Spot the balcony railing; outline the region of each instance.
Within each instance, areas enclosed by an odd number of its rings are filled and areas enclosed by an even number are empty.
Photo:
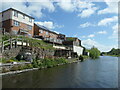
[[[56,43],[62,44],[62,40],[58,39],[50,38],[45,37],[44,40],[47,41],[51,42]]]

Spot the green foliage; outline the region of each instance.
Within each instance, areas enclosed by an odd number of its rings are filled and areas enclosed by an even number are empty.
[[[2,40],[4,41],[10,39],[10,35],[8,34],[6,34],[2,36]]]
[[[107,55],[109,55],[120,56],[120,49],[118,49],[112,48],[108,53],[107,51]]]
[[[58,65],[58,64],[62,64],[69,63],[67,62],[69,61],[64,58],[53,58],[55,59],[51,58],[44,58],[46,59],[34,60],[32,64],[34,68],[41,68],[46,67],[50,68]]]
[[[25,69],[29,69],[33,68],[33,65],[31,64],[26,64],[26,66],[25,64],[23,68]]]
[[[30,45],[30,47],[36,47],[46,49],[54,49],[52,45],[45,42],[44,41],[31,38],[30,38],[23,36],[22,36],[17,37],[24,40],[22,41],[28,41]]]
[[[14,60],[7,60],[6,63],[10,63],[14,62]]]
[[[11,71],[17,71],[19,69],[17,65],[13,66],[10,70]]]
[[[100,52],[97,48],[93,47],[92,47],[89,52],[90,52],[90,57],[93,59],[95,59],[99,57],[100,56]]]
[[[74,41],[76,39],[73,37],[67,37],[66,40],[69,41]]]

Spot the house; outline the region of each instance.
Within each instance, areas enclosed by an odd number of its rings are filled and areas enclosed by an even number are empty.
[[[35,24],[34,22],[34,38],[38,38],[50,43],[57,44],[61,45],[62,43],[63,40],[64,42],[65,35],[61,34],[60,35],[57,33],[52,31],[45,27],[38,24]]]
[[[5,29],[5,33],[6,32],[13,34],[24,35],[25,36],[32,37],[34,33],[33,28],[34,30],[33,26],[34,28],[34,18],[22,12],[12,8],[10,8],[0,13],[0,18],[1,16],[0,21],[0,27]]]
[[[62,43],[66,46],[71,47],[71,49],[74,51],[72,52],[76,52],[78,56],[83,55],[84,48],[81,46],[81,40],[80,40],[76,37],[66,37],[66,40]]]

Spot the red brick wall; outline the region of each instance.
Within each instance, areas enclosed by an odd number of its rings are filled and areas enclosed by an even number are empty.
[[[12,23],[11,25],[12,21],[13,20],[8,19],[10,20],[3,21],[2,23],[2,27],[6,29],[5,30],[6,32],[10,32],[11,31],[11,27]]]
[[[56,38],[58,37],[58,35],[49,31],[47,31],[39,27],[35,24],[34,25],[34,35],[38,35],[43,37]],[[42,30],[42,33],[39,32]],[[48,32],[48,35],[45,33]]]
[[[10,33],[11,31],[12,30],[19,31],[21,28],[28,29],[28,28],[27,24],[23,23],[20,22],[20,26],[14,26],[13,22],[14,24],[14,20],[9,20],[11,19],[4,21],[3,22],[3,29],[4,27],[6,31]],[[34,34],[33,29],[34,29],[32,25],[32,30],[27,30],[30,32],[27,32],[33,36]]]

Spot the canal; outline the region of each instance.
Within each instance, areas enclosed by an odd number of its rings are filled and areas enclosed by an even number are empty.
[[[81,62],[70,64],[65,65],[51,68],[40,70],[31,71],[19,74],[3,76],[2,79],[2,84],[3,88],[118,88],[118,59],[117,57],[107,56],[101,56],[98,60],[94,60],[90,59],[86,60],[83,62]]]

